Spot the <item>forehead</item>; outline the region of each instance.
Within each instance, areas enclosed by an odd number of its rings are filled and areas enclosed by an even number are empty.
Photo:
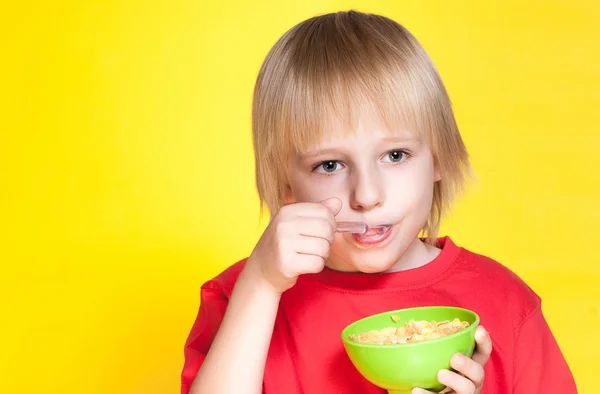
[[[422,142],[422,135],[410,127],[404,122],[390,122],[390,119],[383,119],[368,115],[364,115],[357,118],[355,123],[349,122],[349,119],[343,119],[337,118],[327,122],[323,126],[304,136],[303,142],[298,144],[294,153],[303,156],[309,156],[317,154],[321,150],[330,148],[332,149],[350,146],[359,148],[374,144],[384,144],[414,142]]]

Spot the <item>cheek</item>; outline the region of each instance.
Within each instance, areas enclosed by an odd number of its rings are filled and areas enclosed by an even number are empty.
[[[386,196],[386,204],[389,210],[397,212],[410,221],[420,222],[427,219],[430,211],[433,194],[433,169],[429,166],[423,165],[412,169],[412,171],[405,171],[400,174],[396,174],[385,180],[388,186]]]
[[[417,205],[432,197],[433,181],[433,176],[432,172],[422,171],[414,171],[410,172],[406,172],[398,176],[389,177],[386,181],[388,191],[386,195],[388,202],[400,206],[410,206]]]
[[[419,226],[419,230],[425,224],[430,213],[432,203],[434,182],[433,175],[433,168],[430,172],[421,177],[419,181],[414,180],[419,183],[418,188],[415,189],[414,198],[412,202],[412,208],[413,216],[415,220],[415,224]]]
[[[293,178],[290,186],[292,194],[296,202],[318,202],[334,196],[342,199],[345,195],[345,184],[341,175],[329,176],[307,175],[303,175]]]

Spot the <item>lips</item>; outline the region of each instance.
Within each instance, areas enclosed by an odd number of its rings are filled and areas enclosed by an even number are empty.
[[[361,245],[375,245],[380,243],[387,239],[391,233],[392,226],[388,225],[372,229],[369,229],[366,233],[362,234],[352,234],[352,238],[356,241],[355,242]]]

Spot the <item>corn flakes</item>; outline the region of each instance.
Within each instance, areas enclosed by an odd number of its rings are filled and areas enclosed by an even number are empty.
[[[419,320],[420,321],[410,320],[404,326],[396,327],[390,327],[379,330],[374,330],[356,335],[350,335],[349,339],[356,342],[367,344],[398,344],[419,342],[443,337],[466,329],[470,324],[465,321],[461,321],[457,318],[451,321],[447,320],[442,322]],[[390,318],[395,322],[399,322],[399,317],[394,315]]]

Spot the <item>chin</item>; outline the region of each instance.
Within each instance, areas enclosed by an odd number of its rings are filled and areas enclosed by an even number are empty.
[[[336,256],[337,263],[331,264],[339,270],[346,271],[356,271],[367,274],[384,273],[393,269],[406,251],[411,246],[407,239],[400,237],[398,229],[394,227],[387,238],[380,243],[373,245],[359,245],[353,238],[345,237],[344,242],[334,245],[333,255]]]
[[[378,273],[383,273],[391,269],[395,265],[395,261],[383,264],[368,264],[362,263],[352,265],[356,270],[360,272],[369,274]]]

